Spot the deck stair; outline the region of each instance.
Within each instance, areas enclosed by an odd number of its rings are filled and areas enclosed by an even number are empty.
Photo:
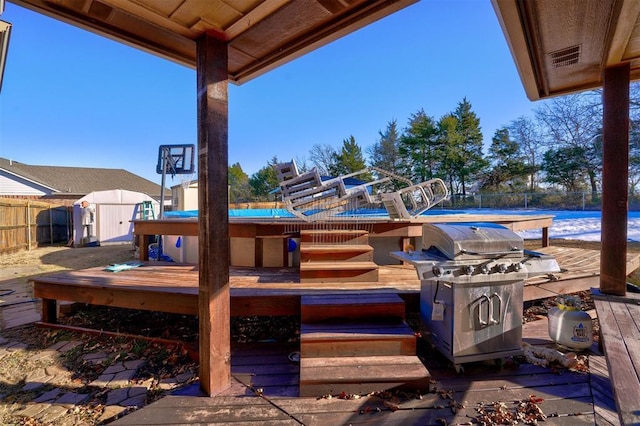
[[[373,260],[373,249],[368,243],[368,232],[361,230],[328,230],[300,230],[300,282],[378,282],[378,266]]]
[[[301,296],[300,380],[300,396],[316,396],[341,394],[365,394],[377,391],[396,389],[419,389],[427,393],[431,375],[416,355],[416,336],[405,320],[405,302],[396,294],[343,294]]]

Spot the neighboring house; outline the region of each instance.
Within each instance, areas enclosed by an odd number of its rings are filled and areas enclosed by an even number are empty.
[[[29,165],[0,157],[0,197],[16,198],[45,199],[63,204],[72,204],[76,200],[92,192],[119,189],[143,193],[148,195],[156,200],[160,200],[161,186],[155,183],[122,169],[48,166]],[[170,203],[171,191],[165,188],[165,197]]]

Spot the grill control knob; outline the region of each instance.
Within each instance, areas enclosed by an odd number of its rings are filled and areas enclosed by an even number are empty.
[[[434,266],[432,270],[434,276],[439,277],[443,276],[444,274],[444,269],[441,267]]]
[[[474,272],[475,271],[475,267],[472,265],[464,265],[462,268],[462,273],[468,275],[472,275]]]
[[[506,264],[498,264],[497,269],[499,273],[503,273],[507,272],[508,268]]]
[[[522,269],[522,265],[519,263],[515,263],[511,265],[513,271],[517,272],[521,270]]]
[[[489,273],[489,269],[487,265],[482,265],[481,268],[481,273],[483,274],[487,274]]]

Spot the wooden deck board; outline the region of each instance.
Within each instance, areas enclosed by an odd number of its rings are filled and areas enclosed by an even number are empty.
[[[593,358],[593,368],[589,373],[567,372],[559,374],[551,369],[528,364],[497,366],[485,362],[475,363],[467,367],[464,374],[456,374],[446,359],[431,348],[426,347],[419,352],[434,379],[436,389],[450,392],[456,402],[464,404],[464,408],[454,414],[449,406],[451,400],[443,398],[437,393],[429,393],[418,399],[387,402],[375,395],[354,399],[307,397],[298,397],[299,364],[289,362],[287,355],[296,345],[258,344],[237,344],[232,349],[232,374],[235,379],[231,389],[214,398],[199,396],[172,396],[163,398],[112,423],[116,425],[149,425],[203,423],[214,424],[265,424],[270,425],[303,424],[307,425],[346,424],[374,425],[443,424],[439,419],[443,419],[448,424],[467,424],[477,415],[476,408],[481,403],[503,402],[513,411],[518,400],[527,400],[532,394],[544,401],[538,405],[548,417],[544,424],[553,425],[587,425],[616,424],[615,412],[602,404],[597,391],[592,395],[592,376],[597,375],[601,385],[606,384],[607,367],[601,355],[589,355],[590,365]],[[523,330],[525,340],[530,338],[530,334],[546,327],[546,320],[538,324],[529,323]],[[236,410],[247,418],[242,418],[224,410]],[[263,392],[262,397],[256,396],[252,389],[259,388]],[[260,365],[261,360],[269,362],[266,367]],[[253,407],[253,412],[248,412],[248,407]]]
[[[615,397],[617,410],[622,424],[640,424],[640,319],[640,295],[629,293],[626,297],[601,294],[594,290],[593,297],[600,323],[600,329]]]
[[[197,315],[198,275],[197,266],[169,263],[147,262],[143,266],[115,273],[98,268],[61,272],[40,276],[33,279],[35,296],[47,300],[65,300],[100,305],[153,310]],[[375,282],[351,282],[301,283],[299,273],[295,268],[258,268],[230,267],[231,315],[298,315],[301,295],[322,295],[330,292],[371,294],[376,293],[420,294],[420,281],[414,268],[407,265],[386,265],[379,268],[379,279]],[[599,275],[599,251],[559,247],[548,247],[540,250],[557,258],[563,272],[551,275],[531,278],[525,282],[524,301],[533,300],[586,290],[598,284]],[[630,270],[637,264],[640,254],[629,252],[627,265]],[[45,309],[43,313],[49,315],[49,310]]]

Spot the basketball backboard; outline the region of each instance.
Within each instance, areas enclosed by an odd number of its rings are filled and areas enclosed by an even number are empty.
[[[156,170],[158,174],[162,174],[164,172],[171,175],[180,174],[193,174],[195,171],[195,145],[191,144],[179,144],[175,145],[160,145],[159,147],[158,160]]]

